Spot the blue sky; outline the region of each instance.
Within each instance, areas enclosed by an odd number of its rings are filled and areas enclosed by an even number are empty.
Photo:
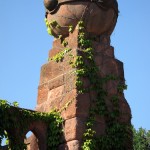
[[[1,0],[0,3],[1,8],[0,11],[0,77],[0,99],[5,99],[11,102],[18,101],[21,107],[34,109],[36,105],[37,93],[37,88],[39,83],[40,71],[41,66],[47,62],[48,52],[52,47],[53,38],[47,34],[44,19],[44,11],[43,0],[23,0],[25,1],[16,0],[12,1],[8,0]],[[111,37],[111,43],[115,48],[115,56],[124,63],[124,68],[126,83],[128,86],[128,90],[124,92],[126,98],[131,107],[132,113],[132,123],[137,128],[142,127],[150,130],[150,123],[149,119],[150,111],[150,61],[149,57],[150,55],[150,29],[149,31],[150,23],[150,0],[125,0],[118,0],[120,13],[117,25]]]

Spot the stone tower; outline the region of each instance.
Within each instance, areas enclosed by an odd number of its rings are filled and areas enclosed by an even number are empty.
[[[116,0],[106,0],[101,2],[81,1],[70,0],[68,1],[62,0],[57,2],[48,0],[44,1],[46,9],[46,24],[48,29],[48,33],[53,35],[55,37],[52,48],[49,52],[49,61],[41,67],[41,71],[36,110],[43,112],[48,112],[53,109],[55,109],[60,112],[63,119],[64,119],[63,126],[63,132],[58,149],[63,150],[78,150],[82,149],[95,150],[132,150],[132,133],[130,128],[131,124],[131,111],[122,91],[126,88],[124,76],[123,63],[115,58],[114,53],[114,49],[110,44],[110,36],[115,26],[118,15],[118,6]]]

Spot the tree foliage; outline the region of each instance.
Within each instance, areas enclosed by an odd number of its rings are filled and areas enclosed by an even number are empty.
[[[147,131],[146,129],[142,128],[142,127],[137,130],[133,127],[133,144],[134,150],[150,150],[150,130]]]

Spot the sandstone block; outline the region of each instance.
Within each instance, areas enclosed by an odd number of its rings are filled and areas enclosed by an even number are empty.
[[[70,141],[64,144],[61,144],[58,149],[59,150],[81,150],[81,143],[77,140],[72,140],[74,141]]]
[[[45,84],[44,84],[38,87],[38,91],[37,104],[40,104],[46,101],[48,96],[48,90],[49,92],[47,83]]]
[[[57,98],[63,95],[64,93],[64,85],[63,85],[61,86],[60,86],[51,90],[48,91],[48,95],[47,99],[50,100]]]
[[[79,140],[79,141],[82,140],[83,136],[83,134],[85,131],[85,123],[86,119],[84,118],[74,117],[76,118],[69,119],[65,121],[64,128],[64,137],[66,141]]]

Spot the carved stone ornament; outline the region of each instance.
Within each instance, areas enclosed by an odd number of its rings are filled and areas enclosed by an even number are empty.
[[[67,37],[69,34],[68,30],[69,26],[73,26],[73,30],[77,25],[77,23],[81,20],[83,21],[86,28],[87,32],[92,34],[95,35],[100,35],[104,34],[111,35],[112,31],[113,31],[117,21],[118,13],[118,4],[116,0],[66,0],[44,0],[44,4],[46,9],[46,15],[45,15],[48,21],[51,22],[55,21],[58,23],[59,27],[54,26],[50,26],[54,36],[57,37],[60,35],[64,36],[62,37]]]

